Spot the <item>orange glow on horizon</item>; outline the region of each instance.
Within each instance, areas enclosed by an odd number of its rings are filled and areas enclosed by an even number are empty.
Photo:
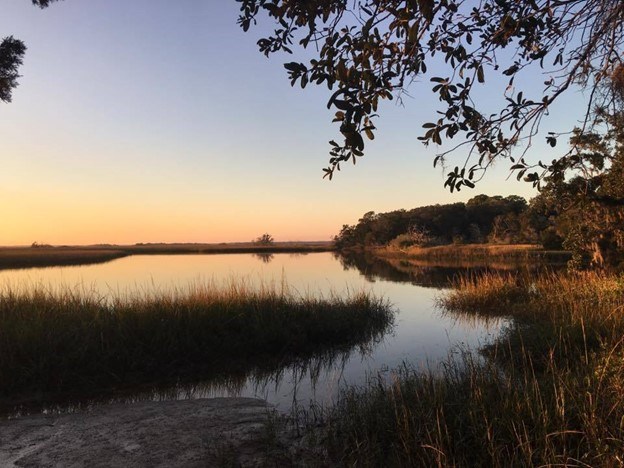
[[[143,205],[136,203],[119,204],[117,200],[96,200],[78,196],[53,194],[43,191],[26,193],[13,191],[9,197],[4,196],[0,202],[0,211],[3,215],[5,227],[0,235],[0,245],[29,245],[33,242],[62,245],[158,243],[188,243],[247,242],[267,231],[279,241],[329,240],[339,230],[340,222],[335,215],[321,223],[316,222],[296,207],[283,204],[277,209],[273,209],[269,219],[266,213],[249,206],[216,207],[211,204],[193,203],[178,203],[162,200]]]

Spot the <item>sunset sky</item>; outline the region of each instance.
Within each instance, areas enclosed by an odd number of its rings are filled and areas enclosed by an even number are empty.
[[[422,123],[433,118],[436,99],[431,93],[428,78],[414,85],[404,107],[388,102],[381,108],[377,137],[355,167],[347,166],[330,182],[322,179],[321,168],[327,164],[328,141],[339,134],[325,105],[330,93],[324,88],[291,88],[281,63],[294,60],[288,56],[266,58],[257,51],[256,41],[271,25],[265,23],[245,34],[236,24],[238,8],[234,0],[67,0],[40,11],[25,0],[1,0],[0,35],[21,38],[28,47],[19,87],[15,90],[12,104],[0,104],[0,211],[3,221],[0,245],[21,245],[36,242],[56,244],[247,241],[267,231],[278,240],[329,240],[345,223],[352,224],[366,211],[380,211],[465,200],[480,193],[533,197],[531,186],[508,178],[508,163],[502,162],[473,190],[451,195],[443,186],[443,172],[431,166],[437,148],[426,148],[417,141]],[[575,94],[552,112],[548,130],[569,129],[583,96]],[[503,99],[505,83],[491,82],[482,91],[482,99],[495,103]],[[533,159],[550,158],[544,144],[537,144]]]

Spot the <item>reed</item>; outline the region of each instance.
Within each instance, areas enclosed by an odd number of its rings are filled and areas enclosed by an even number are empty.
[[[624,456],[624,278],[587,273],[567,276],[548,274],[536,278],[487,274],[462,278],[454,289],[439,300],[448,312],[489,317],[505,315],[513,318],[504,333],[480,355],[464,352],[448,360],[440,369],[420,373],[406,366],[396,372],[391,382],[375,379],[364,387],[347,390],[327,415],[327,450],[335,464],[366,466],[623,466]]]
[[[438,299],[438,305],[448,311],[459,313],[471,313],[481,315],[505,316],[511,314],[511,310],[517,303],[523,299],[524,290],[521,284],[521,278],[516,274],[498,271],[494,272],[489,271],[480,273],[467,273],[454,278],[451,283],[455,291]]]
[[[227,284],[197,283],[186,288],[157,292],[151,291],[110,298],[68,288],[8,287],[0,292],[0,396],[10,397],[28,392],[49,392],[112,387],[123,384],[156,381],[198,374],[205,376],[235,372],[277,361],[290,362],[329,349],[347,349],[355,345],[362,345],[386,332],[393,321],[393,310],[386,301],[363,292],[344,297],[299,296],[282,284],[253,286],[243,281],[232,281]]]
[[[563,251],[551,251],[542,249],[539,245],[525,244],[451,244],[438,246],[424,247],[414,246],[406,248],[399,248],[391,245],[374,249],[374,254],[388,258],[406,258],[436,262],[469,262],[481,264],[492,262],[503,262],[524,264],[530,262],[565,263],[570,259],[570,253]]]

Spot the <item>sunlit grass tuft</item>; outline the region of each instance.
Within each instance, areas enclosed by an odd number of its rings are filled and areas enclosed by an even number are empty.
[[[511,309],[521,298],[524,291],[518,282],[520,281],[519,277],[510,273],[500,272],[486,272],[477,274],[466,274],[456,278],[452,284],[460,293],[456,292],[446,295],[438,301],[441,306],[447,309],[459,312],[486,313],[497,316],[503,316],[510,315]]]

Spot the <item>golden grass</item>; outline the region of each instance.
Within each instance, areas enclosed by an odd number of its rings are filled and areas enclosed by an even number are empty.
[[[504,315],[515,318],[495,343],[485,348],[483,358],[467,352],[449,359],[439,372],[418,372],[406,367],[397,371],[391,384],[374,380],[365,388],[348,390],[328,414],[328,450],[334,463],[350,466],[445,466],[461,467],[484,466],[498,467],[517,466],[624,466],[624,277],[587,273],[572,275],[545,274],[537,278],[491,274],[468,276],[457,283],[457,288],[440,298],[448,313],[488,317]]]
[[[106,262],[107,261],[126,256],[128,254],[120,250],[114,249],[76,248],[0,248],[0,269],[21,268],[53,266],[74,265]]]
[[[30,392],[48,393],[111,388],[115,386],[174,379],[183,376],[195,375],[207,378],[236,371],[280,365],[327,351],[363,346],[385,333],[393,320],[393,311],[387,302],[364,292],[345,297],[298,296],[281,283],[254,287],[243,281],[232,281],[226,284],[196,283],[185,289],[139,293],[112,298],[100,296],[93,292],[65,288],[47,289],[39,287],[6,288],[0,291],[0,396],[7,398]]]
[[[461,262],[470,262],[474,266],[475,262],[492,261],[549,261],[564,262],[569,259],[569,253],[560,251],[546,251],[538,245],[528,244],[465,244],[457,245],[453,244],[429,247],[410,247],[403,249],[387,246],[374,249],[375,254],[384,257],[398,257],[429,261],[460,262],[460,264],[454,263],[455,266],[461,266]]]

